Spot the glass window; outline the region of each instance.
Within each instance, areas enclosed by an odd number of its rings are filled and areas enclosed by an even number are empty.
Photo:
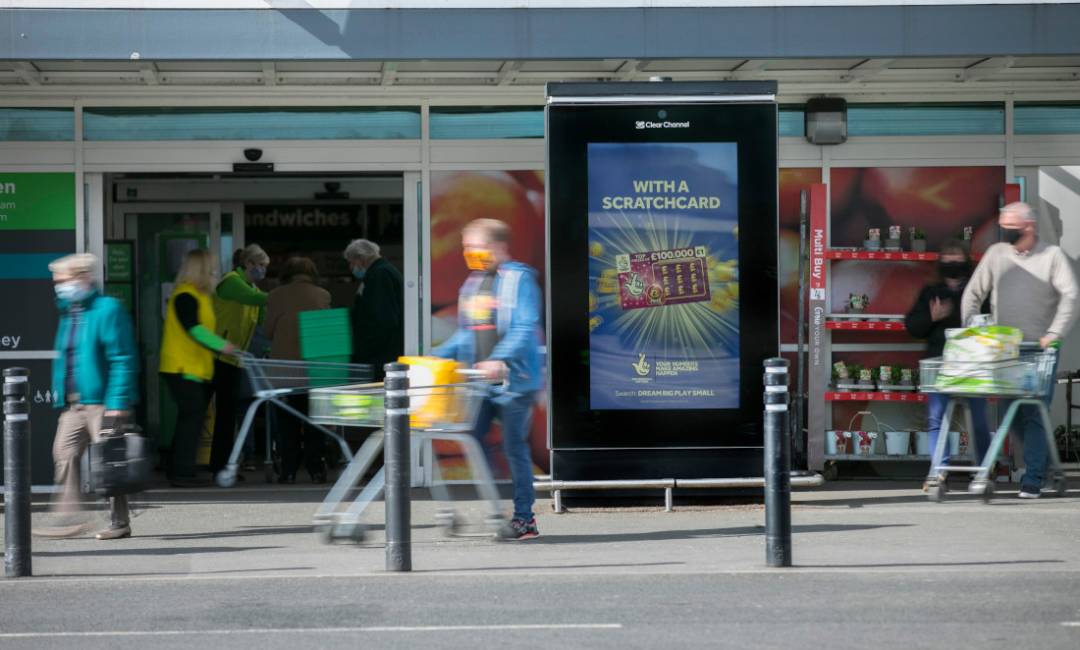
[[[64,108],[0,108],[0,141],[69,141],[74,139],[74,117],[72,109]]]
[[[358,108],[97,108],[84,110],[84,138],[89,141],[204,140],[353,140],[376,139],[420,139],[420,109],[408,107],[382,108]]]
[[[1080,105],[1042,104],[1033,104],[1021,105],[1017,104],[1014,110],[1014,134],[1019,135],[1067,134],[1080,134]]]
[[[472,107],[435,107],[430,110],[430,139],[501,139],[524,138],[544,138],[544,113],[542,108],[533,106],[521,107]]]
[[[849,137],[864,136],[922,136],[945,135],[1004,135],[1004,106],[999,104],[958,105],[873,105],[857,104],[848,106],[848,133]]]
[[[789,107],[781,106],[779,109],[779,137],[805,137],[804,110],[800,107]]]

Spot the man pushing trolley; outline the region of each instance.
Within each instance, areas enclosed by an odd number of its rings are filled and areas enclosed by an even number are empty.
[[[988,357],[950,357],[947,341],[944,359],[924,361],[921,378],[925,390],[944,390],[958,396],[992,395],[1015,399],[1009,404],[1002,422],[978,471],[972,489],[988,497],[992,488],[991,470],[1013,421],[1019,418],[1018,436],[1023,441],[1025,470],[1018,495],[1022,499],[1040,498],[1049,460],[1055,492],[1061,494],[1066,490],[1047,409],[1053,396],[1060,343],[1076,320],[1078,285],[1069,259],[1060,248],[1039,241],[1036,214],[1028,204],[1017,202],[1002,207],[999,217],[1002,242],[992,245],[985,253],[967,285],[961,301],[962,323],[971,324],[986,297],[990,297],[993,322],[1012,331],[995,333],[1002,348]],[[943,495],[943,481],[937,480],[941,472],[957,469],[938,467],[945,442],[939,438],[928,480],[931,497]],[[954,400],[942,421],[945,431]],[[989,334],[963,330],[971,337]]]

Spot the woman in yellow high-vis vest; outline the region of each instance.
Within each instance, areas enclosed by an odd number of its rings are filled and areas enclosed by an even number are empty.
[[[177,407],[177,417],[174,431],[169,478],[174,487],[190,487],[209,484],[197,479],[195,473],[196,451],[208,404],[210,383],[213,378],[215,353],[234,355],[238,351],[235,346],[215,334],[215,316],[212,301],[214,258],[210,251],[194,250],[186,255],[177,276],[175,287],[168,301],[162,340],[159,370]]]

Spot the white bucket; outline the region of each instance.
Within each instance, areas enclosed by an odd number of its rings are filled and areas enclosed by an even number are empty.
[[[850,432],[835,430],[826,431],[826,442],[825,446],[827,455],[845,455],[850,454]]]
[[[911,438],[910,432],[904,431],[886,431],[885,435],[886,453],[891,456],[903,456],[909,454]]]
[[[930,434],[928,431],[917,431],[915,434],[916,439],[915,450],[915,454],[923,456],[929,456],[931,453],[929,442]]]
[[[869,456],[881,453],[879,436],[878,432],[856,431],[851,432],[852,455],[857,456]]]
[[[959,456],[961,452],[960,436],[960,432],[956,431],[949,431],[949,456],[954,457]]]

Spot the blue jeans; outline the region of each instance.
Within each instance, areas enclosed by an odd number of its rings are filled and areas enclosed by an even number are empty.
[[[981,462],[989,447],[990,437],[986,413],[986,399],[968,398],[967,402],[971,411],[974,443],[976,462]],[[929,448],[932,456],[936,447],[942,421],[950,396],[942,393],[928,393],[928,420]],[[944,456],[941,461],[941,465],[947,465],[949,461],[949,447],[946,443]]]
[[[502,446],[509,462],[513,489],[514,518],[529,521],[534,517],[532,509],[535,499],[533,480],[533,469],[529,439],[532,409],[535,398],[534,392],[512,395],[490,396],[483,401],[478,414],[474,434],[483,442],[495,418],[499,419],[502,429]]]
[[[1021,490],[1038,492],[1044,483],[1049,451],[1046,431],[1038,408],[1033,405],[1023,405],[1018,408],[1014,421],[1019,426],[1013,426],[1012,430],[1022,440],[1025,472],[1021,482]],[[1056,385],[1052,379],[1048,393],[1042,400],[1049,410]],[[1056,379],[1060,353],[1055,358],[1053,368],[1050,376]],[[1002,408],[1007,410],[1011,403],[1011,400],[1002,402]]]

